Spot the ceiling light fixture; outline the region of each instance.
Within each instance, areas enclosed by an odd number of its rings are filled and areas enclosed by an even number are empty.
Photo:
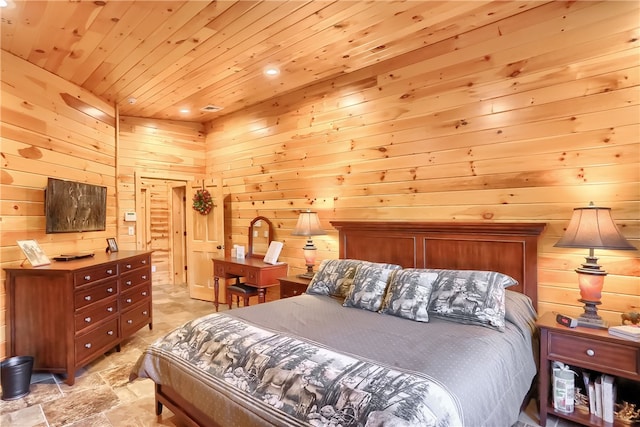
[[[186,108],[182,108],[181,110],[180,108],[180,113],[181,113],[185,114],[190,113],[190,109]]]
[[[0,0],[0,8],[6,8],[8,6],[8,2],[5,0]]]
[[[264,69],[264,74],[268,76],[276,76],[280,74],[280,70],[278,68],[270,66]]]

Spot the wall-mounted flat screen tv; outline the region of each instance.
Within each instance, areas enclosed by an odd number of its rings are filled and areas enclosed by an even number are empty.
[[[73,232],[102,231],[106,229],[106,187],[58,179],[49,176],[45,196],[46,233],[62,233]]]

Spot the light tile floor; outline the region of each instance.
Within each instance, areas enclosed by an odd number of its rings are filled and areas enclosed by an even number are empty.
[[[161,417],[155,417],[154,400],[154,386],[152,380],[144,379],[129,382],[129,373],[143,349],[157,338],[192,318],[211,313],[214,309],[212,303],[190,299],[186,287],[170,285],[154,285],[153,318],[153,330],[144,328],[122,344],[120,352],[112,351],[77,372],[76,383],[71,387],[66,384],[63,376],[43,373],[33,373],[30,394],[20,399],[0,402],[0,426],[5,427],[137,427],[160,426],[181,427],[180,421],[165,407]],[[516,427],[538,426],[536,406],[533,401],[521,415]],[[546,425],[552,427],[573,427],[574,424],[551,418]],[[221,311],[226,309],[227,305],[220,305]]]

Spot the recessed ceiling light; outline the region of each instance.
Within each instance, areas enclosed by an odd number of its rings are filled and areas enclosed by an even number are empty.
[[[180,108],[180,113],[181,113],[185,114],[190,113],[190,109],[186,108],[182,108],[181,110]]]
[[[280,71],[278,68],[274,67],[268,67],[264,69],[264,74],[268,76],[275,76],[279,75]]]

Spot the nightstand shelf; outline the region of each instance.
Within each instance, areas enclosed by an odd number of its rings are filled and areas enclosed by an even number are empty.
[[[623,422],[606,423],[603,419],[576,409],[571,413],[566,413],[554,410],[550,399],[551,381],[551,365],[554,360],[575,367],[629,379],[635,381],[640,381],[640,343],[615,337],[609,334],[607,330],[592,329],[583,327],[569,328],[556,324],[554,313],[546,313],[538,320],[537,324],[541,331],[540,342],[541,346],[540,357],[539,389],[540,407],[540,420],[541,426],[545,426],[548,413],[583,425],[592,426],[626,426]]]

